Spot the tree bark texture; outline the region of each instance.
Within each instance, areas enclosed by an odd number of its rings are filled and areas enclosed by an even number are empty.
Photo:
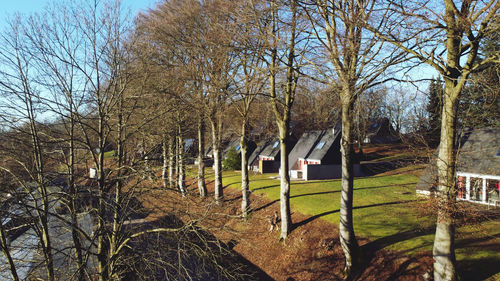
[[[242,217],[245,218],[247,217],[250,204],[250,200],[249,195],[250,197],[249,182],[248,171],[247,140],[247,125],[245,119],[242,124],[242,134],[240,142],[241,164],[241,180],[242,200],[241,205]]]
[[[454,241],[455,231],[455,223],[453,217],[452,210],[455,203],[455,182],[454,178],[455,172],[455,128],[457,100],[453,98],[455,96],[453,91],[454,83],[447,79],[442,110],[441,129],[440,145],[438,151],[438,157],[436,161],[438,173],[438,186],[437,195],[439,204],[437,217],[435,239],[433,250],[434,266],[434,280],[458,280],[456,268],[455,245]]]
[[[184,151],[185,143],[182,132],[182,128],[180,124],[178,127],[178,148],[177,152],[178,158],[178,179],[177,177],[179,190],[183,196],[187,195],[186,194],[185,174],[184,159]]]
[[[283,122],[283,127],[280,127],[280,163],[281,161],[280,170],[280,202],[281,224],[281,230],[280,239],[286,239],[288,235],[291,231],[292,223],[290,207],[290,179],[289,175],[288,150],[287,142],[288,140],[288,124],[285,122]]]
[[[201,117],[198,123],[198,185],[199,195],[203,198],[207,196],[207,189],[205,181],[205,169],[204,156],[205,152],[204,148],[205,142],[204,140],[205,136],[205,124]]]
[[[168,175],[169,169],[169,165],[168,146],[168,138],[166,132],[163,137],[162,148],[163,165],[162,168],[162,178],[163,186],[165,189],[169,187],[169,179]]]
[[[360,249],[355,236],[353,224],[353,216],[352,212],[353,202],[353,181],[354,177],[353,172],[353,155],[352,132],[352,103],[343,102],[342,107],[342,133],[341,140],[342,172],[341,193],[340,212],[339,235],[341,246],[343,250],[345,258],[345,266],[344,271],[347,277],[351,278],[352,274],[357,270],[361,262],[360,261],[361,256]]]
[[[174,139],[173,137],[169,137],[168,140],[168,149],[169,153],[168,160],[168,176],[169,188],[174,188],[175,183],[174,182],[175,156],[174,149],[175,151],[174,144]]]
[[[214,197],[218,204],[222,202],[223,198],[222,175],[222,165],[221,156],[222,158],[220,147],[220,133],[221,127],[220,123],[213,120],[211,120],[212,134],[212,146],[214,161],[215,193]]]

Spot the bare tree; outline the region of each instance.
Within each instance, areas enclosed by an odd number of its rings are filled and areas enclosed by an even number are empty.
[[[498,30],[498,11],[500,7],[500,1],[460,1],[444,0],[439,2],[431,1],[408,1],[403,4],[396,1],[388,1],[388,11],[399,16],[397,21],[392,22],[393,30],[388,32],[372,29],[377,36],[393,44],[411,55],[418,61],[433,67],[444,79],[444,97],[441,112],[441,133],[437,159],[438,179],[437,195],[440,200],[438,212],[435,239],[433,251],[434,261],[434,280],[457,280],[454,234],[455,230],[455,223],[453,217],[452,206],[456,200],[455,172],[456,156],[456,134],[457,106],[462,97],[462,91],[471,73],[481,70],[485,66],[491,63],[500,61],[500,55],[497,51],[484,58],[479,58],[478,54],[481,42],[490,34]]]
[[[8,125],[26,137],[25,142],[29,143],[28,151],[31,155],[25,163],[22,159],[11,158],[29,177],[22,178],[12,170],[5,167],[0,167],[2,169],[12,176],[16,184],[24,189],[27,194],[32,198],[31,205],[24,205],[25,209],[35,220],[34,229],[39,240],[43,256],[47,279],[55,280],[53,249],[49,226],[49,218],[51,194],[47,186],[46,176],[47,164],[43,153],[44,147],[41,125],[37,120],[37,116],[42,108],[41,94],[36,87],[36,73],[33,69],[32,57],[27,44],[24,22],[17,16],[10,24],[10,30],[2,36],[2,47],[0,54],[4,67],[0,74],[2,78],[0,82],[1,91],[10,100],[2,104],[7,120],[11,120]],[[26,181],[32,181],[35,185],[34,191]]]
[[[240,22],[236,39],[239,51],[235,52],[238,63],[237,74],[234,76],[236,88],[236,94],[231,96],[232,104],[241,117],[240,126],[240,147],[239,151],[241,156],[241,182],[242,198],[241,209],[243,218],[247,217],[250,205],[250,198],[248,171],[248,150],[250,118],[252,106],[259,95],[264,90],[266,76],[262,74],[261,70],[263,66],[264,45],[263,40],[258,31],[257,21],[255,15],[261,13],[256,4],[257,3],[247,3],[237,12],[237,16]]]
[[[263,32],[268,44],[268,52],[266,61],[268,74],[269,88],[269,95],[279,133],[280,149],[280,199],[281,221],[281,230],[280,239],[285,240],[289,234],[292,226],[290,206],[290,184],[288,155],[289,151],[288,142],[290,131],[291,110],[294,103],[299,76],[299,62],[301,55],[298,47],[298,43],[301,39],[300,34],[302,30],[298,23],[299,15],[297,1],[293,0],[284,2],[278,1],[270,1],[268,22],[269,28]],[[280,75],[284,75],[284,81],[280,88]]]
[[[387,26],[386,15],[378,12],[377,1],[359,1],[351,0],[341,1],[319,0],[317,1],[306,1],[304,7],[313,26],[313,33],[318,43],[318,51],[325,55],[324,59],[319,61],[327,61],[333,68],[333,72],[328,72],[315,62],[315,67],[330,85],[338,85],[340,89],[342,134],[341,146],[342,164],[342,185],[339,229],[340,233],[340,240],[345,257],[345,266],[344,271],[348,278],[353,278],[358,274],[362,263],[360,249],[355,236],[352,214],[353,194],[354,165],[353,132],[354,107],[358,98],[368,89],[383,82],[387,69],[401,60],[401,53],[393,52],[379,39],[371,35],[365,27],[365,23],[369,22],[382,30]]]

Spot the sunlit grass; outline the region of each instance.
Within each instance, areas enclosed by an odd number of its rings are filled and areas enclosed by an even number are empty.
[[[391,175],[356,178],[354,184],[354,203],[353,218],[356,235],[378,242],[392,250],[402,251],[410,255],[425,251],[431,251],[433,246],[435,217],[431,216],[423,216],[421,210],[422,198],[415,195],[415,186],[418,179],[414,174],[403,173]],[[298,212],[325,220],[336,225],[339,223],[339,216],[341,180],[325,180],[323,181],[292,181],[290,197],[292,212]],[[483,222],[480,227],[481,231],[469,226],[457,229],[457,259],[462,262],[486,258],[500,261],[500,253],[498,249],[500,242],[500,220],[496,220]],[[251,174],[250,179],[250,188],[255,196],[261,194],[271,200],[279,200],[280,181],[272,178],[278,174]],[[240,189],[240,172],[224,172],[223,184],[232,189]],[[480,241],[485,240],[495,242],[496,247],[490,250],[483,247],[479,248],[475,245],[474,240]]]

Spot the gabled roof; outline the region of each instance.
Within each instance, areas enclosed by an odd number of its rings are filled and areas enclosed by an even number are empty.
[[[468,133],[464,133],[463,139],[459,139],[460,147],[458,151],[456,170],[458,172],[487,175],[500,175],[500,157],[496,155],[500,147],[500,128],[486,128],[482,129],[477,129]],[[417,190],[429,190],[437,181],[437,173],[436,160],[438,153],[438,147],[432,158],[419,180],[416,187]]]
[[[268,144],[267,141],[261,141],[256,148],[249,157],[248,162],[249,165],[251,165],[256,161],[263,150],[264,149],[265,149]]]
[[[303,133],[303,134],[289,155],[289,162],[292,169],[297,168],[293,166],[297,163],[299,158],[304,159],[318,160],[322,160],[334,142],[337,137],[340,137],[341,133],[341,126],[337,125],[336,127],[325,130],[308,131]]]
[[[494,175],[500,175],[500,156],[496,156],[500,149],[500,128],[495,128],[491,127],[482,129],[474,130],[470,135],[459,151],[457,162],[457,172],[463,172],[479,174]]]
[[[289,164],[292,169],[294,169],[293,165],[294,166],[297,162],[299,158],[306,158],[314,144],[316,144],[322,135],[322,131],[307,131],[302,134],[294,148],[291,151],[289,155]]]
[[[280,152],[279,138],[274,138],[266,141],[266,145],[259,155],[267,157],[276,157]]]
[[[316,160],[322,160],[325,156],[330,148],[333,144],[336,138],[340,136],[340,128],[336,128],[338,129],[330,129],[322,131],[322,133],[321,137],[311,150],[307,156],[306,155],[305,159]]]
[[[234,138],[229,141],[225,147],[223,147],[223,151],[222,153],[224,159],[226,155],[232,147],[233,148],[238,152],[240,147],[240,138]]]
[[[386,117],[380,118],[370,121],[366,134],[366,138],[369,139],[370,143],[393,143],[398,141],[397,133],[392,126],[390,120]]]

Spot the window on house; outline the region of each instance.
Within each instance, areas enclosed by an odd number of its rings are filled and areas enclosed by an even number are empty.
[[[480,178],[471,178],[470,183],[470,199],[473,201],[482,201],[482,179]]]
[[[495,155],[496,157],[500,157],[500,147],[499,147]]]
[[[319,142],[316,147],[315,149],[322,149],[325,143],[324,141],[320,142]]]
[[[486,182],[487,188],[487,200],[500,200],[500,193],[499,195],[500,189],[500,181],[498,180],[491,179],[487,179],[487,184]]]

